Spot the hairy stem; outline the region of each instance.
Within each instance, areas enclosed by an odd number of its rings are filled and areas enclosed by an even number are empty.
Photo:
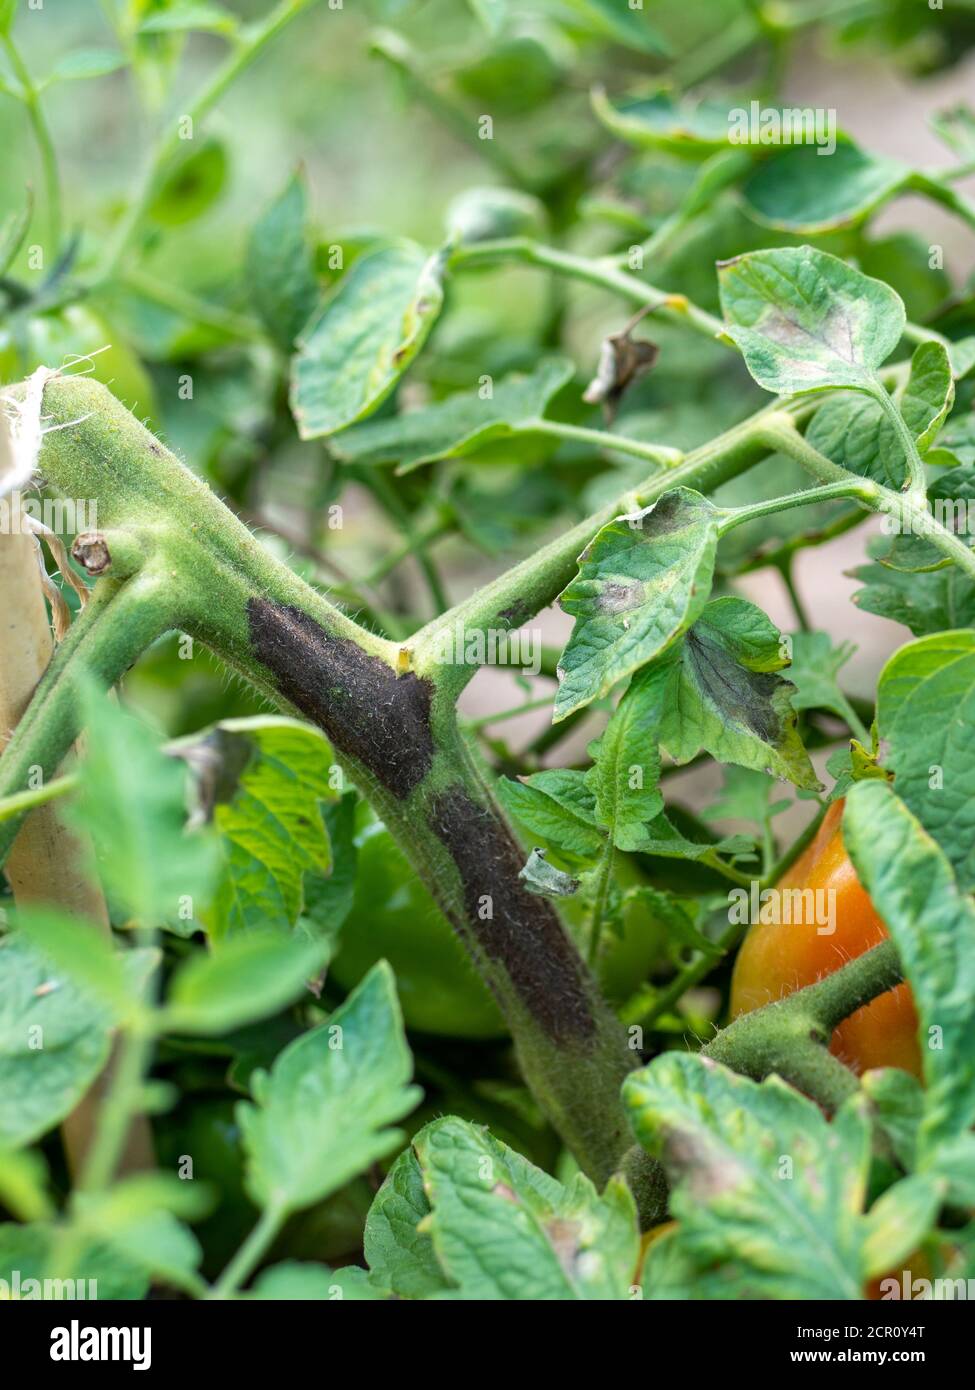
[[[22,789],[27,764],[40,761],[53,772],[76,731],[76,677],[80,666],[111,682],[160,631],[174,626],[198,638],[272,699],[322,727],[351,780],[368,796],[464,943],[505,1014],[526,1081],[585,1171],[601,1184],[616,1169],[628,1147],[626,1122],[619,1095],[622,1079],[639,1060],[549,901],[529,893],[518,876],[525,855],[475,766],[457,727],[453,698],[435,680],[404,667],[402,648],[359,627],[265,550],[236,518],[102,387],[83,377],[49,381],[43,409],[54,429],[46,435],[40,464],[51,487],[68,495],[96,496],[106,529],[142,535],[146,560],[130,579],[101,581],[94,598],[55,658],[7,755],[0,759],[0,795]],[[644,1199],[648,1202],[656,1180],[648,1158]]]
[[[831,1110],[857,1089],[856,1076],[826,1050],[834,1027],[869,1002],[897,985],[903,978],[895,946],[888,939],[816,983],[735,1020],[703,1049],[703,1054],[759,1081],[774,1072]]]

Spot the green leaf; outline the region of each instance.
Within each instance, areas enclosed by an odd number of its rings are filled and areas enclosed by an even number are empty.
[[[907,475],[907,464],[902,443],[883,408],[874,398],[857,394],[840,396],[825,403],[816,413],[809,425],[806,436],[809,443],[843,467],[896,489],[901,488]],[[922,456],[930,449],[955,400],[951,366],[946,349],[941,343],[929,341],[919,345],[913,354],[910,376],[897,403]]]
[[[876,390],[876,370],[899,343],[905,321],[904,305],[894,290],[852,268],[837,257],[808,246],[756,251],[719,263],[720,294],[729,336],[739,345],[753,378],[766,389],[779,395],[844,387],[867,391]]]
[[[859,728],[859,721],[854,710],[839,684],[839,672],[855,654],[856,646],[850,642],[842,642],[834,647],[828,632],[798,632],[792,635],[792,656],[788,671],[788,679],[794,687],[791,703],[794,710],[819,709],[834,713],[852,729]]]
[[[709,822],[720,820],[743,820],[761,826],[788,808],[791,803],[787,800],[780,800],[769,806],[769,799],[774,783],[763,773],[731,764],[723,768],[723,781],[721,793],[715,801],[701,813],[703,819]]]
[[[410,1146],[396,1159],[374,1199],[365,1223],[364,1252],[370,1271],[370,1277],[378,1287],[386,1288],[401,1298],[420,1299],[432,1297],[450,1288],[437,1262],[429,1230],[419,1228],[430,1214],[431,1208],[424,1188],[423,1175],[415,1153]]]
[[[101,1071],[108,1057],[113,1018],[102,1002],[75,984],[63,969],[49,960],[31,940],[19,933],[0,940],[0,1145],[14,1148],[39,1138],[70,1113]],[[155,959],[154,953],[134,952],[128,957],[130,969],[139,977]]]
[[[181,226],[200,217],[218,201],[226,186],[229,172],[229,162],[225,144],[214,138],[192,141],[192,148],[184,152],[169,166],[161,185],[150,205],[147,216],[167,228]]]
[[[899,1069],[891,1067],[867,1072],[862,1079],[862,1089],[869,1096],[874,1123],[887,1137],[897,1160],[907,1172],[912,1171],[916,1163],[917,1132],[923,1115],[924,1105],[923,1089],[917,1078]]]
[[[326,963],[331,950],[328,942],[302,940],[273,933],[250,932],[224,940],[212,955],[199,950],[178,968],[170,986],[164,1020],[168,1030],[216,1036],[274,1014],[297,998]]]
[[[877,721],[879,736],[888,749],[884,764],[895,774],[897,794],[949,857],[963,889],[975,888],[975,752],[969,735],[975,715],[975,631],[967,629],[924,637],[899,649],[886,664],[878,680]]]
[[[663,714],[661,681],[638,672],[622,697],[601,738],[588,748],[596,764],[586,775],[586,783],[595,797],[596,822],[608,831],[614,845],[623,850],[639,849],[646,838],[645,825],[663,810],[663,798],[659,789],[660,761],[658,742]]]
[[[88,730],[87,753],[81,766],[82,784],[80,795],[67,814],[78,827],[95,841],[98,869],[109,893],[135,923],[147,926],[169,920],[186,922],[195,915],[195,906],[208,900],[216,866],[216,845],[212,837],[198,831],[188,834],[185,827],[186,773],[182,763],[164,754],[154,731],[89,686],[82,697],[84,727]]]
[[[628,1295],[640,1243],[634,1201],[623,1179],[612,1177],[602,1197],[581,1173],[565,1187],[479,1127],[452,1116],[431,1122],[413,1139],[432,1212],[425,1220],[440,1267],[459,1290],[459,1298],[470,1300],[520,1300],[625,1299]]]
[[[886,1191],[871,1208],[865,1219],[866,1231],[862,1257],[866,1278],[875,1278],[897,1267],[915,1251],[934,1227],[947,1190],[947,1182],[930,1174],[917,1174],[897,1183]]]
[[[303,885],[306,874],[327,876],[332,868],[331,846],[324,818],[324,804],[338,800],[337,767],[329,740],[313,726],[285,717],[257,716],[223,722],[203,734],[174,745],[174,750],[197,770],[202,808],[219,833],[223,871],[208,917],[209,932],[217,940],[231,932],[259,928],[289,931],[304,907]]]
[[[791,701],[794,687],[777,672],[787,665],[779,632],[760,609],[743,598],[727,596],[710,601],[675,653],[661,662],[651,678],[661,683],[662,722],[661,742],[677,763],[687,762],[703,749],[723,764],[729,762],[790,781],[800,788],[816,790],[820,785],[795,727],[796,717]]]
[[[413,1064],[405,1040],[393,975],[386,962],[378,962],[328,1022],[297,1038],[278,1056],[270,1073],[255,1072],[252,1082],[255,1104],[242,1103],[237,1111],[247,1163],[247,1189],[255,1201],[282,1216],[318,1201],[403,1143],[403,1132],[389,1127],[415,1107],[421,1092],[408,1084]]]
[[[619,44],[641,53],[659,55],[668,53],[668,46],[662,36],[650,26],[642,9],[633,9],[617,0],[562,0],[564,7],[572,12],[586,31],[599,38]]]
[[[367,422],[341,433],[330,446],[332,453],[343,461],[364,464],[398,463],[397,472],[404,473],[440,459],[465,455],[490,442],[531,429],[533,423],[543,417],[549,401],[573,375],[573,363],[561,358],[543,360],[529,376],[513,375],[492,386],[490,396],[482,396],[482,389],[457,393],[432,405],[388,419]]]
[[[145,1173],[128,1176],[104,1192],[80,1194],[77,1201],[77,1218],[81,1227],[92,1240],[116,1252],[126,1264],[138,1268],[172,1286],[197,1295],[200,1291],[202,1282],[196,1272],[203,1253],[196,1236],[176,1217],[200,1218],[211,1206],[210,1196],[197,1184],[185,1183],[172,1174]]]
[[[975,1122],[975,907],[960,887],[944,854],[886,782],[867,780],[854,786],[848,796],[843,819],[844,841],[858,875],[896,945],[921,1021],[921,1052],[925,1085],[924,1114],[917,1135],[917,1159],[919,1170],[936,1162],[939,1146],[968,1131]]]
[[[355,840],[356,809],[358,798],[355,791],[348,791],[335,803],[322,805],[322,813],[331,846],[332,866],[328,879],[314,874],[306,876],[304,887],[304,911],[298,922],[298,930],[318,940],[327,941],[335,949],[344,923],[352,909],[355,897],[358,860],[358,852]]]
[[[32,197],[28,194],[24,207],[13,210],[6,215],[0,225],[0,275],[5,275],[19,252],[30,225],[33,209]]]
[[[717,852],[726,853],[734,856],[753,853],[754,841],[747,836],[737,835],[725,837],[716,841],[694,841],[687,838],[674,826],[665,814],[661,814],[646,826],[646,837],[641,845],[641,853],[671,858],[698,860]]]
[[[91,48],[87,49],[77,48],[61,56],[50,73],[47,81],[51,82],[92,79],[109,74],[125,66],[126,62],[125,54],[117,50]]]
[[[530,775],[515,782],[505,778],[498,779],[497,790],[500,799],[507,812],[534,834],[540,836],[560,851],[584,859],[593,858],[601,852],[605,843],[605,835],[596,827],[594,794],[587,782],[587,774],[580,771],[552,769]]]
[[[975,1204],[975,1135],[967,1133],[939,1145],[929,1166],[932,1172],[944,1180],[947,1186],[947,1202],[956,1207],[971,1209]]]
[[[115,1020],[131,1024],[144,1018],[146,1012],[142,1000],[144,978],[158,962],[158,952],[148,949],[124,952],[116,951],[111,936],[96,925],[52,908],[28,906],[16,911],[16,925],[35,945],[39,952],[67,975],[75,986],[106,1009]]]
[[[919,637],[951,629],[975,625],[975,582],[954,566],[932,573],[911,574],[898,572],[873,563],[854,568],[849,574],[865,585],[853,594],[853,603],[862,610],[904,625]]]
[[[930,340],[920,343],[913,353],[910,372],[903,395],[898,403],[902,415],[915,438],[919,452],[923,455],[929,450],[952,408],[955,394],[952,367],[946,347],[941,342]]]
[[[690,489],[677,488],[640,512],[618,518],[603,527],[579,558],[579,572],[560,597],[561,608],[577,620],[559,664],[559,687],[552,718],[557,722],[609,692],[616,683],[666,650],[701,614],[710,592],[717,546],[719,511],[705,498]]]
[[[862,1233],[857,1218],[863,1207],[870,1161],[870,1138],[862,1101],[854,1098],[829,1123],[816,1104],[773,1077],[759,1085],[701,1056],[670,1052],[629,1076],[623,1086],[623,1099],[638,1140],[663,1162],[671,1185],[670,1212],[679,1222],[680,1253],[696,1268],[696,1297],[791,1299],[859,1299],[862,1295]]]
[[[420,350],[441,309],[443,298],[443,258],[439,253],[431,256],[413,243],[403,242],[360,256],[304,332],[292,362],[291,407],[302,439],[310,439],[332,434],[366,417],[385,400]]]
[[[306,234],[307,206],[307,189],[303,173],[299,171],[294,174],[280,195],[265,211],[253,227],[247,246],[246,268],[255,307],[278,345],[289,352],[314,310],[318,294],[313,258]]]
[[[747,213],[767,226],[795,233],[815,235],[858,224],[904,188],[912,172],[897,161],[865,153],[847,139],[838,140],[835,150],[827,158],[824,147],[798,143],[758,165],[743,187],[742,194]]]
[[[638,148],[659,151],[685,158],[704,160],[717,152],[729,150],[729,117],[727,103],[704,99],[697,101],[675,97],[671,92],[661,91],[643,99],[614,103],[600,87],[592,92],[592,106],[597,118],[617,137]]]
[[[210,3],[185,3],[170,7],[149,15],[139,26],[139,33],[144,34],[174,33],[194,30],[217,33],[231,36],[239,29],[239,20],[233,13],[222,6]]]
[[[149,1278],[144,1269],[126,1260],[119,1251],[103,1242],[86,1242],[77,1250],[69,1271],[59,1270],[55,1280],[45,1286],[45,1280],[52,1279],[51,1266],[61,1232],[53,1225],[35,1223],[28,1225],[0,1224],[0,1280],[4,1281],[13,1299],[49,1299],[82,1298],[86,1300],[142,1300],[148,1290]]]

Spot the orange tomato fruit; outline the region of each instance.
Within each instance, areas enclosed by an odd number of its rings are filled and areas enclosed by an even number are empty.
[[[835,892],[835,932],[821,935],[815,922],[758,922],[751,926],[740,949],[734,969],[731,996],[732,1018],[747,1013],[822,978],[882,941],[888,935],[844,848],[841,829],[843,800],[832,803],[814,839],[777,884],[778,888],[825,890]],[[893,1065],[920,1077],[921,1065],[917,1017],[909,986],[902,984],[872,1001],[845,1020],[835,1031],[829,1049],[856,1072]]]

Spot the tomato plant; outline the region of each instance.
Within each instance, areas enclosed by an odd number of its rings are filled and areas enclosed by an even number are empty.
[[[93,1296],[148,1300],[299,1301],[833,1301],[951,1295],[975,1276],[975,835],[975,548],[975,296],[967,279],[975,118],[962,93],[941,108],[920,76],[954,87],[975,35],[970,9],[860,0],[823,6],[691,0],[676,9],[608,0],[112,3],[80,8],[70,33],[41,7],[0,0],[0,130],[12,155],[0,172],[0,863],[0,1292],[54,1297],[65,1279],[93,1280]],[[864,61],[916,84],[898,119],[860,126],[852,96]],[[793,106],[791,55],[840,106]],[[909,123],[924,104],[944,152],[937,162]]]

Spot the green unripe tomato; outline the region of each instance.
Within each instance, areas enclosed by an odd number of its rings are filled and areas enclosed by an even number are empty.
[[[426,1033],[472,1039],[504,1036],[504,1022],[486,986],[479,980],[462,944],[382,822],[363,803],[357,813],[358,868],[353,909],[343,926],[340,950],[329,971],[343,988],[351,989],[381,957],[387,959],[394,970],[406,1026]]]
[[[105,320],[85,304],[72,304],[61,310],[45,314],[12,316],[0,330],[0,385],[20,381],[41,365],[53,368],[69,366],[74,358],[94,353],[89,363],[80,363],[72,369],[80,372],[90,366],[90,375],[109,388],[120,401],[140,417],[152,416],[155,406],[152,383],[140,360]]]

